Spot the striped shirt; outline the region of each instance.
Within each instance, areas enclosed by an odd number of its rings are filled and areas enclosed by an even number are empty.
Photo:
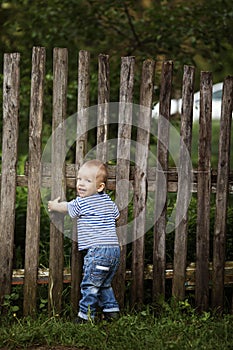
[[[116,205],[107,194],[102,192],[86,197],[78,197],[72,201],[68,202],[68,212],[71,218],[77,218],[78,240],[78,246],[79,250],[87,249],[93,247],[97,246],[114,245],[119,245],[116,230],[115,220],[119,217],[119,211]]]

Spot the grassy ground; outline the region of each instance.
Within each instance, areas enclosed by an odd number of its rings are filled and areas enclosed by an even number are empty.
[[[122,315],[120,319],[111,323],[102,322],[77,325],[70,321],[59,317],[46,318],[45,316],[40,316],[35,319],[29,318],[9,320],[5,318],[1,319],[0,344],[0,349],[35,349],[39,350],[50,349],[56,350],[67,349],[115,350],[134,349],[154,349],[158,350],[167,349],[187,350],[194,349],[202,350],[229,349],[233,349],[233,315],[225,315],[222,317],[214,316],[209,313],[205,313],[200,316],[195,313],[188,304],[184,302],[179,307],[166,304],[160,305],[160,311],[148,309],[135,313],[130,313],[126,315]]]

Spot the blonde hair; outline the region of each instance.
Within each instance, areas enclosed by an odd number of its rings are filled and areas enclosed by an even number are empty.
[[[84,163],[82,166],[89,167],[93,167],[97,168],[96,179],[97,177],[98,181],[103,182],[105,184],[106,184],[108,176],[107,169],[106,165],[99,160],[97,159],[92,159],[94,160],[90,160]]]

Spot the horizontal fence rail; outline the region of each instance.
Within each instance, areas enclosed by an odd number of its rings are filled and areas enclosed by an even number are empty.
[[[182,103],[176,165],[171,167],[169,161],[173,139],[170,107],[172,92],[173,62],[165,61],[162,66],[160,86],[160,109],[157,121],[151,119],[156,63],[152,60],[145,60],[142,65],[138,107],[135,111],[133,106],[137,65],[135,57],[121,57],[119,92],[119,102],[113,114],[111,110],[110,63],[108,55],[98,55],[98,104],[94,118],[93,109],[90,105],[90,53],[80,50],[78,59],[77,98],[77,108],[72,118],[67,116],[68,94],[68,49],[55,48],[53,54],[52,133],[50,146],[42,151],[44,103],[46,72],[46,53],[44,48],[34,47],[32,54],[31,87],[29,125],[29,151],[23,174],[17,174],[18,154],[17,143],[20,130],[19,113],[20,83],[20,54],[4,54],[2,151],[0,183],[1,193],[0,218],[0,305],[6,295],[11,293],[12,285],[23,285],[23,315],[33,315],[37,310],[38,289],[41,284],[48,284],[48,312],[62,313],[64,284],[71,283],[70,300],[73,311],[76,312],[80,294],[80,282],[82,278],[82,254],[77,250],[76,225],[72,226],[70,236],[70,263],[67,268],[64,256],[64,239],[65,221],[63,216],[56,217],[50,213],[49,265],[42,269],[39,263],[40,259],[41,205],[45,207],[48,200],[59,196],[64,200],[72,192],[75,197],[77,171],[87,157],[97,157],[107,164],[109,174],[107,187],[120,209],[121,214],[118,229],[121,246],[121,263],[114,282],[114,288],[121,307],[125,306],[129,288],[131,305],[140,307],[145,301],[145,281],[150,281],[150,302],[168,296],[167,281],[171,282],[169,287],[170,295],[182,301],[189,290],[195,292],[195,307],[202,312],[210,307],[222,313],[224,307],[225,288],[233,290],[233,263],[225,259],[227,212],[233,190],[233,173],[230,169],[232,108],[233,104],[233,77],[228,76],[224,79],[219,137],[218,168],[212,170],[211,161],[212,92],[213,78],[211,72],[200,72],[200,111],[198,145],[198,166],[193,170],[190,160],[192,152],[192,121],[195,67],[184,66],[182,89]],[[18,187],[27,187],[27,209],[26,216],[24,269],[14,268],[14,243],[17,226],[15,222],[15,209],[18,204],[16,193]],[[195,261],[190,263],[187,256],[187,245],[189,230],[188,206],[193,193],[197,197]],[[172,265],[166,262],[166,246],[169,194],[176,194],[176,209],[174,213],[174,256]],[[214,232],[210,232],[210,202],[214,193],[216,210]],[[146,262],[147,233],[149,229],[154,239],[150,244],[153,257],[150,264]],[[66,161],[67,152],[72,148],[74,155],[71,162]],[[134,122],[133,113],[138,117]],[[43,198],[42,189],[47,194]]]
[[[67,187],[74,189],[76,188],[76,164],[65,164],[65,175]],[[168,183],[168,192],[177,192],[178,184],[178,169],[171,167],[167,169]],[[51,187],[51,163],[43,163],[41,167],[42,169],[42,178],[41,180],[44,187]],[[107,165],[108,172],[108,176],[107,189],[112,190],[116,190],[116,165]],[[146,174],[149,188],[152,192],[155,188],[156,174],[156,167],[151,167],[147,169]],[[17,175],[17,185],[19,186],[28,187],[28,162],[25,163],[24,175]],[[217,170],[213,169],[210,169],[211,183],[211,192],[216,193],[217,177]],[[193,169],[192,176],[192,185],[193,185],[191,190],[195,193],[197,192],[197,186],[199,170]],[[228,177],[229,189],[229,193],[233,193],[233,173],[231,170]],[[135,167],[130,165],[129,181],[133,182],[135,177]]]
[[[186,268],[186,278],[184,284],[186,290],[195,290],[195,274],[196,268],[195,263],[190,263]],[[224,285],[227,287],[232,287],[233,283],[233,261],[226,261],[224,271]],[[24,269],[14,269],[12,276],[12,285],[24,285]],[[49,269],[39,268],[37,276],[37,284],[49,284]],[[146,265],[143,272],[144,280],[153,280],[153,265]],[[66,267],[63,271],[63,283],[67,284],[71,284],[71,269]],[[174,279],[174,272],[171,266],[167,265],[165,271],[165,279]],[[126,281],[132,281],[133,276],[132,275],[132,271],[126,269],[125,275]],[[211,262],[209,265],[209,270],[211,278],[209,280],[209,286],[211,289],[213,284],[212,279],[213,268]]]

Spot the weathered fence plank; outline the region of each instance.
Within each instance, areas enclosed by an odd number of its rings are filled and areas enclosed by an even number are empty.
[[[1,244],[0,249],[0,303],[5,294],[10,294],[11,288],[12,269],[15,220],[16,181],[17,171],[17,153],[19,114],[19,92],[20,70],[19,66],[20,58],[20,53],[4,54],[4,65],[3,96],[3,127],[2,150],[2,165],[1,188],[0,217],[0,240]]]
[[[218,171],[216,197],[216,209],[215,222],[213,246],[213,282],[212,303],[212,307],[220,312],[223,312],[224,302],[224,271],[225,259],[226,237],[226,230],[227,208],[228,199],[229,183],[230,155],[231,124],[233,105],[233,77],[227,77],[224,82],[222,100],[221,120],[220,127],[219,148]]]
[[[176,209],[176,223],[174,247],[174,272],[172,290],[172,295],[179,300],[183,300],[185,296],[185,289],[187,249],[188,229],[188,210],[184,213],[183,208],[188,208],[191,190],[192,179],[191,153],[192,129],[193,105],[194,83],[195,70],[194,67],[185,66],[184,69],[183,79],[181,123],[180,133],[181,139],[180,146],[180,150],[178,185]]]
[[[25,270],[24,293],[24,315],[35,314],[37,301],[37,275],[39,256],[40,223],[40,192],[41,170],[41,152],[42,131],[43,109],[43,98],[45,74],[45,57],[46,55],[45,48],[35,47],[34,46],[32,56],[31,92],[30,113],[29,142],[29,158],[28,181],[27,217],[26,226],[25,259]]]
[[[88,119],[89,96],[90,90],[90,53],[86,51],[82,50],[79,53],[78,76],[78,95],[77,108],[78,112],[77,117],[77,132],[78,138],[76,141],[76,161],[77,171],[79,168],[82,164],[85,156],[87,152],[87,141]]]
[[[87,139],[88,135],[87,131],[88,119],[88,114],[87,110],[89,106],[90,82],[90,53],[83,50],[79,52],[78,73],[78,86],[77,109],[77,137],[76,144],[75,167],[75,189],[76,187],[76,181],[77,175],[79,168],[84,161],[85,155],[87,151]],[[71,303],[73,312],[76,313],[77,312],[78,302],[81,296],[80,289],[80,285],[82,277],[82,257],[81,252],[78,251],[77,241],[77,237],[78,233],[76,220],[74,220],[73,229],[72,249],[71,266],[71,273],[72,277],[71,288]]]
[[[120,91],[119,104],[118,134],[117,155],[116,186],[116,202],[120,210],[121,215],[118,221],[118,233],[121,244],[121,263],[116,276],[114,286],[117,298],[121,307],[124,305],[125,285],[126,255],[127,232],[128,214],[129,188],[130,157],[130,146],[132,123],[132,109],[133,95],[134,77],[135,57],[123,57],[121,61]]]
[[[169,130],[170,106],[172,82],[173,63],[169,61],[163,63],[162,72],[162,76],[160,96],[160,107],[158,125],[157,156],[156,182],[155,197],[155,214],[154,237],[153,262],[153,299],[155,300],[160,295],[165,295],[165,270],[166,258],[165,254],[166,226],[167,192],[167,182],[168,160],[169,138]],[[155,216],[161,213],[158,218]]]
[[[51,198],[54,199],[58,197],[65,201],[66,188],[65,183],[65,127],[64,122],[66,115],[67,80],[68,70],[68,53],[67,49],[55,48],[53,53],[54,55],[54,61],[53,72],[54,76],[53,83],[53,99],[52,148],[52,154],[51,161],[52,167],[51,182]],[[49,266],[50,270],[49,287],[48,300],[49,298],[49,311],[53,313],[60,313],[61,311],[63,286],[63,230],[64,220],[63,215],[56,213],[51,213],[50,238],[50,251]]]
[[[131,299],[132,305],[140,306],[143,302],[144,288],[144,242],[146,230],[146,211],[147,189],[147,165],[149,149],[151,118],[151,111],[153,91],[153,83],[155,64],[153,60],[146,60],[143,64],[142,71],[140,93],[140,106],[137,135],[137,140],[135,158],[134,194],[134,198],[133,202],[134,212],[133,240],[132,249],[132,278]]]
[[[200,91],[200,111],[199,128],[198,165],[197,204],[197,228],[196,251],[196,285],[195,294],[196,306],[199,311],[207,310],[209,302],[209,254],[210,248],[209,244],[210,238],[210,206],[211,184],[211,134],[212,96],[212,74],[208,72],[201,72]]]
[[[98,61],[99,65],[98,78],[98,111],[97,134],[97,159],[100,159],[104,164],[107,160],[107,142],[109,114],[110,90],[110,81],[109,60],[109,56],[100,54]]]

